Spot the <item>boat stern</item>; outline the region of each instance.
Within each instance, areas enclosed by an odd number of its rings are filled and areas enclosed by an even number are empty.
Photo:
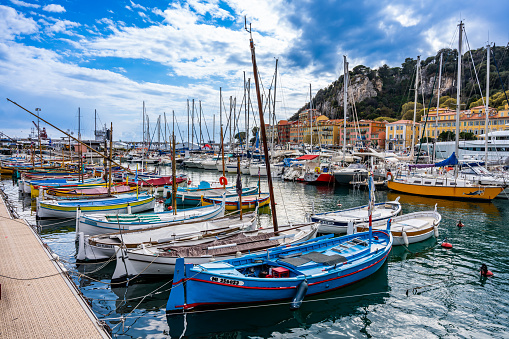
[[[166,308],[166,313],[171,313],[184,312],[186,303],[185,300],[185,280],[186,276],[185,272],[186,270],[184,258],[178,258],[176,261],[174,274],[172,288],[168,300]]]

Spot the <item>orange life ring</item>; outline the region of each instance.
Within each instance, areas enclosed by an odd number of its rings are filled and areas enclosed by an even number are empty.
[[[222,176],[219,179],[219,183],[224,186],[228,184],[228,181],[226,177]]]

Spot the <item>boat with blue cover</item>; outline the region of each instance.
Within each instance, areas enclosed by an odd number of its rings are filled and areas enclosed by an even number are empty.
[[[167,313],[184,312],[193,309],[222,307],[237,304],[267,302],[278,300],[292,300],[291,307],[298,308],[304,297],[341,288],[366,278],[375,272],[384,264],[392,247],[393,240],[389,222],[386,230],[369,231],[340,237],[325,236],[294,245],[276,247],[261,254],[244,256],[228,260],[193,265],[185,263],[185,258],[177,259],[172,287],[166,309]]]
[[[78,207],[82,213],[99,213],[103,212],[112,213],[127,213],[129,208],[133,214],[149,210],[153,210],[155,203],[154,197],[148,194],[124,194],[117,197],[116,196],[108,198],[94,199],[66,200],[59,199],[45,200],[41,200],[37,202],[37,216],[39,219],[48,218],[75,218]]]

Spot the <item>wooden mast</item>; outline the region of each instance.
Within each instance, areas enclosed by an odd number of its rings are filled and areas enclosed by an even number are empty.
[[[111,122],[110,133],[110,141],[109,160],[109,167],[108,190],[108,196],[112,195],[111,194],[112,175],[112,134],[113,128]]]
[[[251,29],[247,30],[247,24],[246,29],[250,34],[250,45],[252,60],[253,69],[253,73],[255,84],[257,99],[259,113],[260,125],[261,132],[263,145],[267,176],[268,180],[269,192],[272,216],[274,231],[277,232],[278,228],[277,218],[275,204],[271,173],[270,166],[270,162],[268,152],[268,147],[265,128],[262,103],[259,86],[259,81],[256,62],[255,50],[254,43],[252,38]]]

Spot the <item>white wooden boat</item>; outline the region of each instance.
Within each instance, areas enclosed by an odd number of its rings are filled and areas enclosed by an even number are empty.
[[[439,234],[438,228],[441,221],[441,215],[437,212],[436,205],[435,210],[410,213],[395,217],[390,219],[390,229],[393,236],[393,245],[403,245],[407,246],[410,244],[420,242],[428,239],[434,235],[437,238]],[[388,221],[383,220],[383,221],[374,222],[372,225],[373,230],[381,230],[386,229]],[[364,232],[368,230],[370,226],[366,223],[356,225],[356,232]]]
[[[339,234],[343,234],[347,232],[347,227],[350,222],[355,224],[368,222],[369,216],[368,205],[360,206],[359,207],[316,214],[310,216],[310,221],[320,223],[318,232],[326,234],[329,233]],[[397,216],[401,211],[401,205],[398,197],[395,201],[391,201],[379,203],[376,204],[372,213],[372,218],[373,222],[384,220]]]
[[[113,282],[131,277],[145,276],[144,277],[167,276],[174,274],[175,264],[178,258],[184,257],[187,263],[199,264],[213,261],[230,259],[251,253],[251,254],[262,253],[269,249],[277,246],[294,244],[314,238],[318,227],[314,224],[292,225],[280,227],[277,233],[270,229],[260,229],[249,232],[243,232],[232,237],[204,244],[189,246],[141,246],[135,249],[123,249],[117,252],[117,265],[112,278]]]
[[[206,220],[223,217],[225,210],[225,202],[223,198],[218,204],[187,209],[179,209],[175,215],[172,210],[159,213],[131,214],[113,214],[109,213],[93,214],[82,214],[78,212],[76,227],[76,233],[82,232],[86,235],[90,236],[100,234],[122,231],[155,228],[171,224],[178,223]]]

